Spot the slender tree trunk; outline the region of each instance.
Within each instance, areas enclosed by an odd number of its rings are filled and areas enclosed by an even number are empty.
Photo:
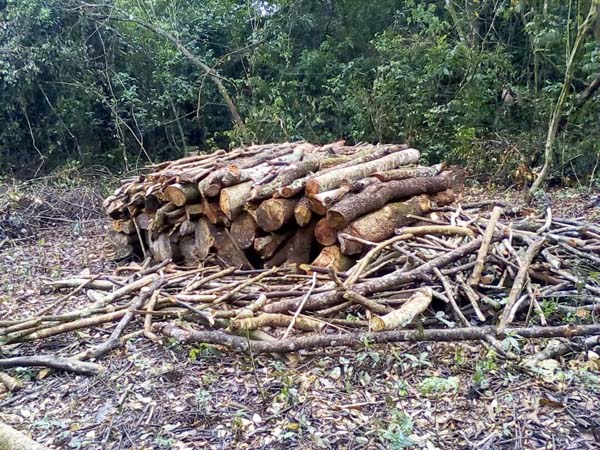
[[[526,195],[526,201],[530,203],[535,193],[545,181],[550,172],[553,162],[553,149],[563,109],[567,99],[570,90],[575,68],[575,64],[578,53],[583,44],[584,40],[596,18],[600,2],[599,0],[593,0],[590,6],[589,12],[585,20],[580,27],[566,66],[564,82],[550,120],[544,151],[544,164],[542,169],[530,189]]]

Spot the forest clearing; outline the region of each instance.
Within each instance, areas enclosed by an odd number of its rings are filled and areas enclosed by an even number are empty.
[[[377,0],[210,0],[162,1],[0,0],[0,450],[69,449],[489,449],[595,449],[600,448],[600,9],[600,0]]]

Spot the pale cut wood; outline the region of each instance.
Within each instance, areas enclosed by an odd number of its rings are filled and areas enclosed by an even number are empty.
[[[280,246],[287,238],[289,234],[286,233],[282,234],[278,234],[274,233],[267,236],[259,237],[254,240],[253,247],[256,253],[263,259],[268,259],[272,257]]]
[[[164,190],[164,197],[169,201],[179,207],[186,205],[186,204],[195,202],[201,199],[200,194],[197,186],[193,184],[184,184],[176,183],[166,187]]]
[[[310,223],[312,216],[312,212],[310,206],[309,199],[306,197],[302,197],[297,203],[294,210],[294,216],[297,224],[301,227],[303,227]]]
[[[379,316],[375,315],[371,317],[370,324],[371,328],[374,332],[387,331],[405,327],[415,320],[416,317],[427,309],[431,303],[432,299],[432,290],[429,288],[425,288],[418,291],[404,304],[400,308],[389,313],[383,316]]]
[[[0,450],[45,450],[47,448],[37,443],[24,434],[5,424],[0,421]]]
[[[378,159],[360,164],[352,164],[351,166],[335,170],[310,179],[306,183],[306,193],[312,195],[339,187],[343,181],[351,182],[359,180],[367,177],[374,173],[394,169],[400,166],[418,162],[420,154],[418,150],[414,149],[407,149],[384,156]]]
[[[241,213],[246,202],[250,199],[252,190],[253,183],[252,181],[248,181],[222,189],[220,194],[219,205],[221,210],[229,220],[233,220]]]
[[[492,238],[496,229],[497,223],[503,211],[502,207],[495,206],[492,211],[490,218],[483,236],[482,244],[478,252],[475,266],[468,283],[472,286],[479,284],[485,261]]]
[[[350,268],[353,264],[353,260],[347,256],[342,254],[340,247],[337,245],[330,245],[332,246],[324,247],[315,260],[310,264],[313,266],[330,269],[336,272],[342,272]]]
[[[297,201],[293,199],[280,199],[269,199],[262,202],[256,211],[256,220],[259,227],[265,231],[269,232],[278,230],[292,218],[294,214],[294,209]]]
[[[433,166],[415,167],[394,169],[387,171],[374,173],[372,176],[382,181],[400,180],[419,177],[430,177],[439,175],[444,168],[444,164],[437,164]]]

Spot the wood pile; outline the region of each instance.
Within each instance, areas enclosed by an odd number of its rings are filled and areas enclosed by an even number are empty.
[[[403,145],[364,145],[346,146],[343,141],[317,147],[305,142],[290,143],[259,145],[189,157],[151,167],[145,175],[126,180],[118,190],[104,202],[104,209],[112,220],[112,228],[107,239],[106,254],[113,259],[123,259],[135,254],[152,257],[156,261],[174,260],[192,266],[211,258],[223,265],[246,269],[305,264],[345,271],[370,244],[380,242],[392,236],[395,229],[415,223],[433,207],[451,204],[457,198],[453,189],[460,188],[462,173],[459,169],[447,170],[441,165],[429,167],[419,165],[419,151]]]
[[[521,338],[600,336],[598,317],[600,310],[600,226],[580,220],[554,217],[550,209],[537,216],[508,204],[485,202],[434,208],[422,221],[428,224],[398,227],[391,237],[379,243],[361,243],[368,249],[356,264],[347,269],[306,266],[310,273],[299,273],[290,266],[257,269],[211,266],[180,266],[168,260],[153,264],[149,258],[140,266],[134,263],[117,268],[115,273],[91,274],[46,283],[48,292],[66,291],[35,314],[19,317],[18,311],[7,311],[0,315],[0,341],[7,356],[20,349],[22,344],[87,329],[89,334],[69,361],[23,357],[0,359],[0,369],[29,362],[91,374],[101,369],[88,361],[97,359],[135,337],[143,336],[157,342],[169,337],[184,342],[201,342],[252,353],[272,353],[400,341],[447,341],[480,340],[506,357],[516,358],[515,352],[498,340],[509,337],[513,342]],[[61,339],[59,343],[72,352],[74,341]],[[75,302],[75,308],[64,307],[69,298]]]

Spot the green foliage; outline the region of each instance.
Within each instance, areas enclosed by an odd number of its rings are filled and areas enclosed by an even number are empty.
[[[563,83],[566,57],[589,1],[547,2],[545,10],[535,2],[513,0],[462,2],[399,0],[363,1],[349,0],[320,2],[313,0],[218,0],[178,2],[108,0],[89,5],[73,0],[5,0],[0,5],[0,172],[26,176],[46,173],[70,160],[84,166],[103,165],[119,169],[131,169],[148,162],[239,143],[300,139],[322,142],[343,138],[349,141],[407,142],[423,150],[431,163],[443,159],[464,164],[475,171],[508,180],[539,165],[550,112]],[[581,95],[600,75],[600,24],[596,26],[582,50],[556,144],[557,182],[597,175],[600,110],[596,93],[582,101]],[[215,82],[189,58],[189,54],[211,68],[232,97],[246,125],[236,129]],[[169,37],[185,46],[188,56],[175,46]]]

